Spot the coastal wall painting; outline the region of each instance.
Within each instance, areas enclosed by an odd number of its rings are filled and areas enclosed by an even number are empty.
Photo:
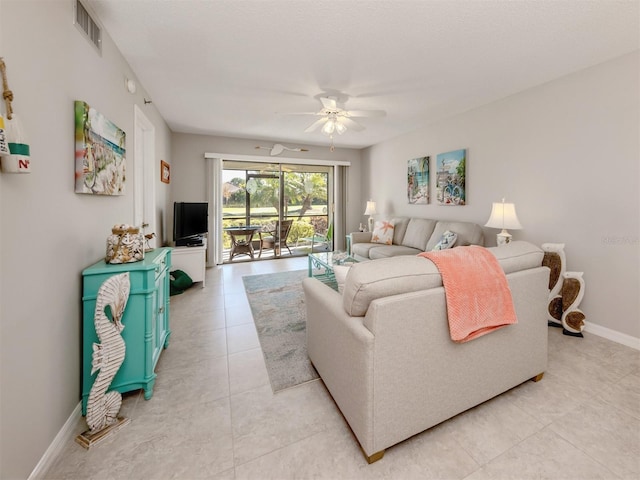
[[[126,136],[125,132],[112,123],[96,110],[83,101],[75,101],[74,107],[75,117],[75,192],[79,193],[103,195],[124,195],[125,179],[125,142]]]
[[[436,191],[437,203],[440,205],[454,206],[466,204],[466,148],[437,155],[436,162]]]
[[[408,160],[407,179],[407,188],[408,204],[428,204],[430,200],[429,189],[429,167],[430,157],[426,156]]]

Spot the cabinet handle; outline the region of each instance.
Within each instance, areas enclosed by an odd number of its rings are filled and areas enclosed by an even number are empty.
[[[163,306],[162,306],[158,309],[158,313],[160,313],[160,314],[164,312],[165,307]]]

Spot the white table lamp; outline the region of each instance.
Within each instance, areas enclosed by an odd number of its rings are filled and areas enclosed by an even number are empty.
[[[367,201],[366,208],[364,215],[369,215],[368,224],[369,232],[373,232],[374,222],[373,215],[377,214],[376,209],[376,202],[369,200],[371,201]]]
[[[492,205],[492,209],[490,217],[485,226],[492,228],[497,228],[501,229],[501,232],[497,234],[497,245],[504,245],[511,242],[512,235],[508,233],[507,229],[517,230],[523,228],[518,219],[516,214],[515,205],[512,203],[505,203],[505,199],[503,198],[501,203],[494,202]]]

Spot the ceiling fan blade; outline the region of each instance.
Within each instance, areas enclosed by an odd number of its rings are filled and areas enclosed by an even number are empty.
[[[271,156],[275,156],[278,155],[284,151],[285,147],[281,144],[274,144],[272,148],[271,149],[270,154]]]
[[[361,131],[365,129],[365,127],[361,125],[347,117],[341,117],[339,121],[343,123],[348,129],[355,131]]]
[[[330,110],[336,110],[338,107],[335,99],[326,97],[320,97],[320,100],[324,108]]]
[[[349,117],[381,117],[386,116],[386,112],[382,110],[351,110],[343,112]]]
[[[314,122],[314,123],[305,129],[305,133],[309,133],[312,132],[316,130],[322,125],[327,122],[328,118],[329,117],[323,117]]]
[[[310,115],[319,116],[324,114],[320,112],[319,112],[286,112],[285,115]]]

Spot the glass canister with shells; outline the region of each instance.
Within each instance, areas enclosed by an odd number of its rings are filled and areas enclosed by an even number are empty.
[[[112,264],[120,264],[140,261],[144,259],[144,236],[140,231],[141,228],[125,224],[121,224],[112,226],[112,233],[107,239],[107,245],[105,262]]]

